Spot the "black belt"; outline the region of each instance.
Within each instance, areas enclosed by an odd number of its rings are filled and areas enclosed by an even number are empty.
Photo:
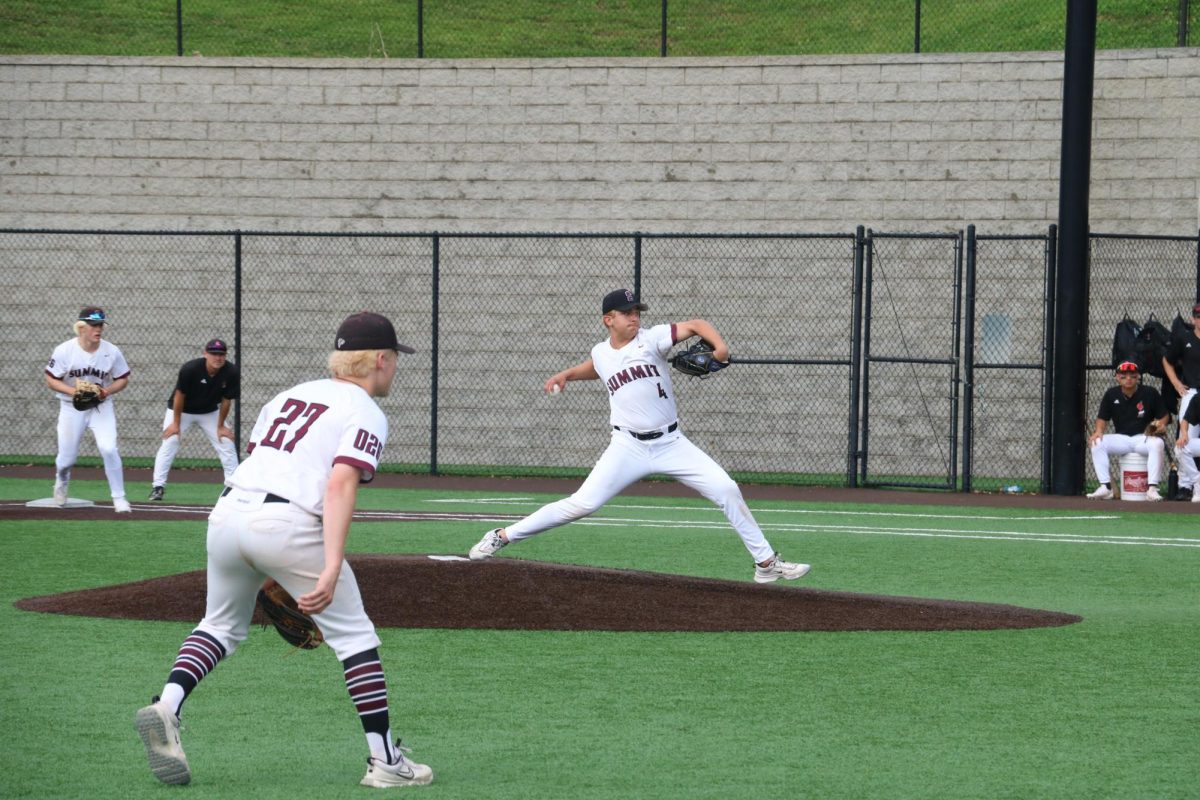
[[[289,499],[271,493],[267,493],[264,498],[263,503],[290,503]],[[222,492],[220,496],[223,497],[227,495],[232,491],[232,487],[226,487]]]
[[[655,431],[647,433],[641,433],[629,430],[624,431],[636,439],[644,441],[648,440],[652,440],[660,438],[664,435],[664,431]],[[666,433],[671,433],[678,429],[678,422],[674,422],[666,429]],[[623,430],[618,426],[613,426],[615,430]]]

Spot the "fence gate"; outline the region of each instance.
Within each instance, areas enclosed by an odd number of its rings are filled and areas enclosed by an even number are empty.
[[[862,423],[859,455],[860,485],[910,487],[953,490],[957,488],[958,472],[963,234],[884,234],[867,231],[866,243],[862,375]]]

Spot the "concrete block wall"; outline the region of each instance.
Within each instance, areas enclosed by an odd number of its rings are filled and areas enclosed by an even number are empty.
[[[0,227],[320,231],[444,231],[849,232],[859,223],[881,230],[954,231],[974,222],[983,233],[1039,233],[1057,218],[1062,64],[1060,52],[692,59],[366,60],[43,57],[0,56]],[[1200,48],[1106,51],[1096,54],[1091,222],[1095,231],[1192,235],[1200,224]]]

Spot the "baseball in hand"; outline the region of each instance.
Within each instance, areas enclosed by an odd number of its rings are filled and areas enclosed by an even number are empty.
[[[558,395],[561,391],[561,386],[558,384],[554,384],[549,392],[553,395]]]

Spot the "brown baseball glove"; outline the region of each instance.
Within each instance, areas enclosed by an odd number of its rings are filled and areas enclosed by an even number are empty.
[[[268,621],[285,641],[298,649],[314,649],[320,646],[324,640],[322,632],[313,618],[300,611],[294,598],[275,580],[268,578],[257,594],[257,604]]]
[[[72,402],[75,409],[83,411],[96,407],[103,401],[102,389],[99,385],[83,379],[77,379],[72,397]]]

